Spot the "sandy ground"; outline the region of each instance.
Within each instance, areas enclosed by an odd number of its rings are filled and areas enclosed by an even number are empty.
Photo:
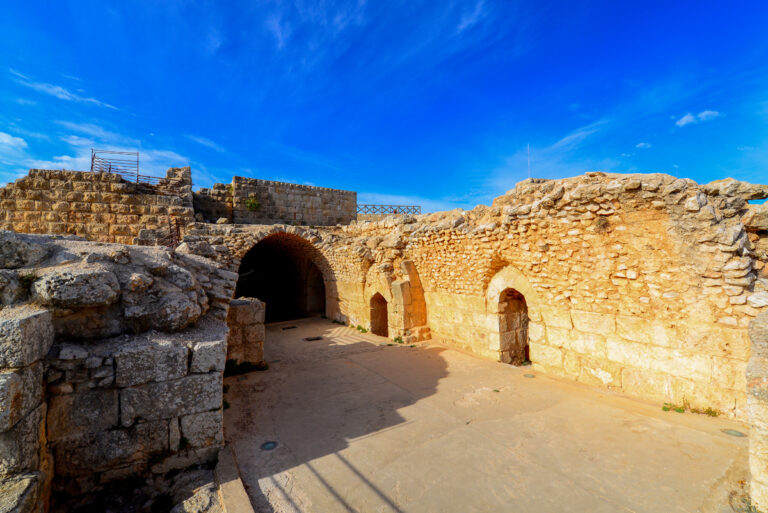
[[[747,439],[729,436],[720,431],[729,428],[748,433],[746,426],[721,418],[661,411],[660,405],[645,403],[532,372],[529,367],[515,367],[481,359],[426,342],[416,346],[386,345],[389,341],[317,318],[268,325],[265,349],[270,370],[227,379],[225,431],[235,453],[249,495],[257,512],[559,512],[732,512],[727,495],[747,474]],[[279,443],[273,451],[260,449],[267,440]],[[310,336],[323,336],[321,340],[305,341]]]

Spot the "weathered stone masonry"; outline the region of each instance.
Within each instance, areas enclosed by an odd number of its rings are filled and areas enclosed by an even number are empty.
[[[347,224],[356,219],[357,203],[355,192],[240,177],[234,177],[231,184],[215,184],[212,189],[202,189],[194,194],[195,210],[207,220],[214,222],[222,217],[235,224],[283,224],[324,226],[328,225]]]
[[[418,340],[428,336],[490,358],[506,360],[512,344],[507,329],[500,325],[500,296],[510,288],[520,293],[527,303],[530,358],[538,370],[656,401],[687,402],[694,407],[713,407],[732,417],[746,418],[745,369],[750,352],[746,326],[768,303],[764,253],[760,253],[766,232],[762,229],[746,231],[742,217],[752,218],[766,207],[747,204],[747,200],[768,196],[768,188],[728,180],[705,185],[664,175],[607,175],[596,173],[565,180],[529,180],[495,201],[492,207],[331,228],[220,226],[199,224],[189,230],[188,245],[203,245],[212,257],[235,271],[244,252],[270,234],[285,232],[304,240],[325,272],[327,316],[370,329],[371,297],[379,293],[390,303],[390,336]],[[402,292],[405,282],[415,293]]]
[[[157,185],[152,186],[127,182],[117,174],[32,169],[28,175],[0,189],[0,228],[24,233],[77,235],[95,241],[132,244],[142,229],[166,229],[170,219],[177,219],[182,227],[194,220],[194,212],[192,208],[191,173],[188,168],[169,168],[166,178]]]
[[[87,435],[65,412],[73,410],[78,394],[93,394],[90,403],[104,405],[104,418],[114,420],[112,396],[118,397],[117,423],[95,429],[131,440],[161,433],[159,441],[147,441],[137,460],[120,460],[114,468],[128,472],[149,463],[149,455],[173,451],[175,435],[208,423],[183,419],[199,412],[177,411],[156,413],[142,406],[142,387],[158,387],[151,395],[168,394],[184,405],[185,394],[167,383],[221,372],[152,364],[144,370],[130,371],[142,384],[117,380],[120,354],[157,354],[195,354],[194,340],[218,348],[225,335],[194,339],[207,322],[223,323],[242,259],[262,241],[284,249],[287,256],[313,264],[322,275],[326,317],[371,329],[373,314],[386,304],[388,336],[410,342],[431,338],[490,359],[519,363],[528,354],[535,370],[659,402],[687,403],[693,407],[718,409],[726,415],[753,422],[751,458],[753,496],[765,507],[768,460],[763,449],[768,420],[761,412],[763,370],[760,331],[748,336],[748,325],[768,308],[768,207],[747,202],[768,197],[768,186],[725,180],[703,185],[666,175],[621,175],[590,173],[565,180],[526,180],[487,207],[334,226],[301,218],[286,220],[313,226],[291,226],[263,221],[244,203],[251,193],[224,189],[194,198],[202,216],[270,225],[193,223],[186,226],[184,241],[174,252],[161,251],[169,269],[152,271],[150,254],[161,250],[131,248],[127,261],[117,254],[104,256],[108,248],[83,250],[74,263],[62,258],[55,266],[86,266],[98,276],[100,304],[57,305],[53,299],[40,301],[56,335],[50,351],[42,350],[11,369],[7,383],[26,383],[43,370],[44,399],[21,401],[7,425],[40,427],[35,411],[48,419],[37,460],[9,475],[38,471],[42,477],[51,453],[56,470],[61,458],[87,458],[86,446],[71,442]],[[65,287],[47,276],[44,256],[36,263],[24,263],[0,274],[0,299],[6,304],[26,302],[30,293],[44,299],[53,290],[70,290],[90,281],[72,270]],[[247,327],[230,334],[232,358],[248,362],[263,346],[246,344],[241,332],[261,329],[263,310],[253,302],[254,311],[242,316],[232,313],[231,323]],[[114,469],[70,476],[64,468],[53,483],[59,487],[110,479]],[[189,270],[195,280],[194,291],[174,281],[170,265]],[[186,329],[177,335],[137,335],[151,328],[163,332]],[[74,363],[61,355],[65,342],[79,356]],[[48,208],[35,200],[12,208]],[[13,224],[18,231],[32,231],[33,224]],[[34,279],[25,276],[18,268],[35,269]],[[74,425],[60,438],[57,425]],[[111,267],[139,266],[128,274]],[[58,247],[76,242],[50,242]],[[327,222],[336,214],[322,213]],[[156,320],[151,312],[166,312]],[[118,280],[104,279],[111,272]]]
[[[150,482],[161,483],[166,472],[216,460],[222,441],[222,377],[226,355],[226,314],[237,277],[204,258],[158,248],[129,247],[0,232],[0,257],[5,307],[0,310],[0,473],[3,500],[16,501],[19,511],[43,511],[53,489],[53,510],[60,510],[70,497],[97,496],[101,488],[114,481],[133,476],[159,476]]]

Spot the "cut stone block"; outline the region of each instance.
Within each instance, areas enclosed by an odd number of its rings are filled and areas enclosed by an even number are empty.
[[[33,306],[23,306],[4,308],[0,311],[0,367],[24,367],[44,357],[48,352],[53,342],[54,332],[51,313],[45,309]]]

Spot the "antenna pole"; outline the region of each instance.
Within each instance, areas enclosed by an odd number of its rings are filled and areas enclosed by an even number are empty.
[[[529,180],[531,178],[530,159],[530,144],[527,144],[527,156],[528,172],[528,176]]]

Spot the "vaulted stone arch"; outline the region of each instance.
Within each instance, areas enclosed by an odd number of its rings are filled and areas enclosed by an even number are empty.
[[[533,362],[536,355],[535,344],[546,336],[542,322],[542,304],[536,291],[522,272],[512,266],[506,266],[495,274],[489,283],[485,293],[486,315],[486,326],[488,330],[489,351],[498,354],[498,360],[508,363],[521,364],[529,359]],[[535,348],[529,353],[529,347]]]
[[[266,303],[266,321],[283,320],[315,314],[327,315],[338,310],[335,291],[335,279],[332,267],[321,251],[308,240],[295,233],[277,231],[260,238],[246,251],[239,250],[234,256],[239,257],[238,274],[238,283],[234,297],[257,297]]]

